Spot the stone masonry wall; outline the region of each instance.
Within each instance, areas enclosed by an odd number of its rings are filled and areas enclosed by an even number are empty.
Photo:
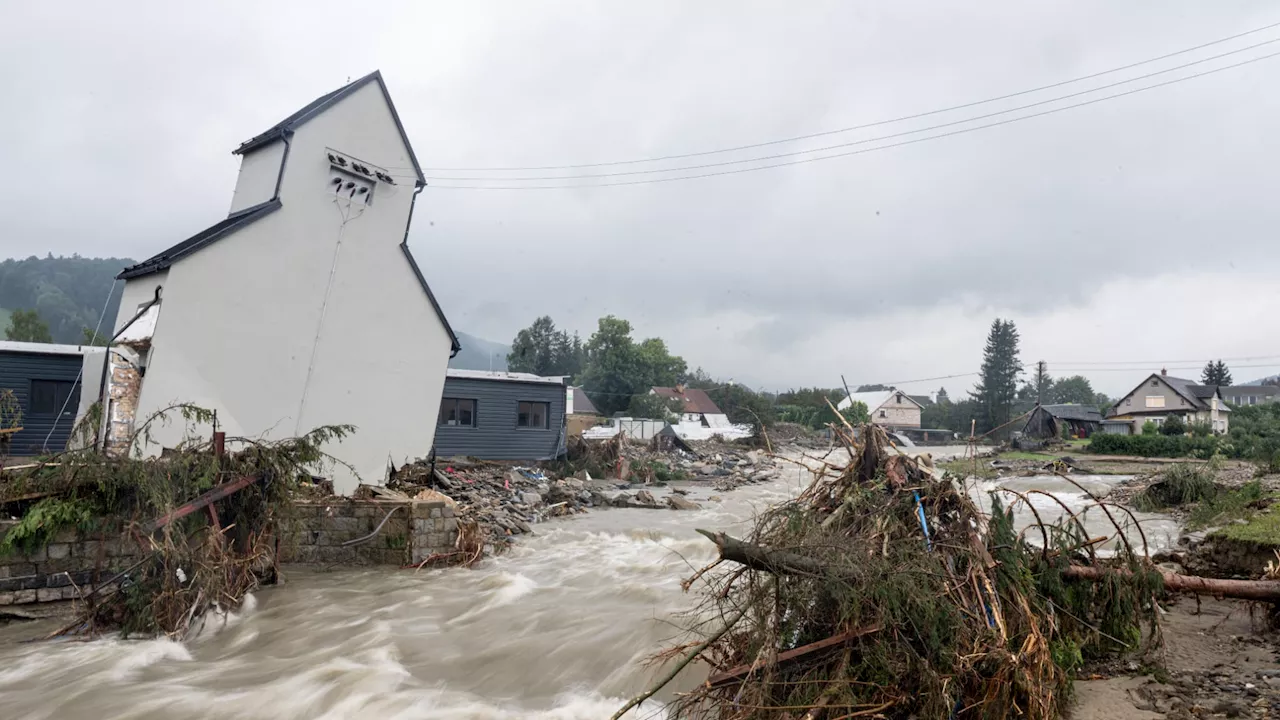
[[[118,539],[107,540],[86,536],[74,530],[64,530],[45,547],[30,553],[0,555],[0,606],[50,602],[75,599],[91,590],[97,582],[108,580],[118,572],[132,565],[140,558],[132,544]],[[17,521],[2,521],[0,525],[0,537],[4,536]]]
[[[280,562],[332,566],[400,566],[419,563],[432,555],[453,552],[457,534],[457,523],[453,508],[442,502],[359,500],[338,497],[327,501],[296,503],[294,516],[284,523],[280,546]],[[66,530],[45,547],[31,553],[0,555],[0,606],[19,605],[73,600],[142,559],[133,542],[118,538],[106,540]],[[343,543],[371,534],[393,508],[397,508],[375,537],[361,544],[343,547]],[[0,521],[1,538],[18,521]]]
[[[280,547],[281,561],[287,563],[326,565],[368,566],[381,565],[401,566],[419,562],[433,554],[452,552],[457,533],[453,509],[441,502],[336,499],[295,504],[295,518],[286,524]],[[346,542],[367,536],[375,530],[385,517],[386,521],[375,537],[357,545],[343,546]]]

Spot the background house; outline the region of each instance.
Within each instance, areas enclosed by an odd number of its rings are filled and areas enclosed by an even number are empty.
[[[1219,386],[1219,392],[1227,403],[1236,406],[1254,405],[1275,402],[1280,399],[1280,387],[1271,385]]]
[[[681,416],[678,424],[698,424],[704,427],[729,427],[730,423],[727,417],[704,390],[688,388],[681,385],[673,387],[653,387],[651,392],[664,398],[680,400],[681,404]]]
[[[432,440],[448,358],[460,347],[405,241],[416,196],[426,183],[382,78],[377,72],[318,98],[234,150],[242,162],[227,218],[119,274],[126,282],[115,329],[134,324],[111,353],[113,371],[126,381],[108,383],[108,441],[112,447],[136,421],[181,400],[216,411],[220,427],[231,435],[272,438],[292,436],[322,425],[353,424],[356,434],[326,449],[370,483],[383,480],[389,466],[427,453]],[[180,421],[152,429],[157,443],[144,449],[149,455],[180,442],[185,430]],[[332,470],[336,490],[350,492],[358,477],[343,466]]]
[[[1144,423],[1150,421],[1158,425],[1171,415],[1178,415],[1187,423],[1207,423],[1215,433],[1226,433],[1229,428],[1229,409],[1223,399],[1217,386],[1200,385],[1189,379],[1168,376],[1165,370],[1158,374],[1152,374],[1115,404],[1108,417],[1108,431],[1113,432],[1116,421],[1126,421],[1131,425],[1131,434],[1139,434]]]
[[[32,456],[65,450],[74,426],[96,399],[101,377],[105,348],[86,346],[0,341],[0,456]],[[16,427],[22,428],[17,432],[4,432]]]
[[[579,436],[588,428],[604,423],[606,420],[587,395],[582,387],[569,386],[566,391],[567,434],[571,436]]]
[[[1052,404],[1036,406],[1032,411],[1022,430],[1023,435],[1028,438],[1041,439],[1069,437],[1078,438],[1088,437],[1095,433],[1104,419],[1100,411],[1092,407],[1076,404]]]
[[[867,407],[872,423],[892,428],[920,428],[922,405],[906,393],[895,389],[853,393],[840,402],[837,407],[841,410],[847,409],[855,402],[861,402]]]
[[[531,461],[551,459],[563,454],[565,446],[567,392],[564,378],[538,376],[533,374],[449,369],[446,375],[434,440],[434,451],[437,457],[466,456],[484,459]]]

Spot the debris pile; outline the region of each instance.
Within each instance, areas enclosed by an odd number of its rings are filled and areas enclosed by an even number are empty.
[[[402,466],[388,485],[389,490],[406,499],[425,497],[425,492],[442,494],[445,501],[456,504],[459,517],[478,522],[491,542],[532,532],[531,526],[548,518],[579,513],[590,507],[608,506],[610,500],[599,491],[606,486],[582,477],[555,478],[544,470],[498,462],[452,458],[437,460],[434,471],[430,462],[420,461]]]
[[[654,694],[695,658],[711,666],[708,680],[675,700],[674,716],[719,719],[848,717],[933,718],[1060,717],[1070,695],[1072,678],[1086,661],[1127,653],[1140,655],[1158,645],[1156,594],[1168,580],[1126,544],[1106,562],[1094,554],[1095,541],[1071,517],[1054,526],[1037,523],[1018,533],[1012,511],[993,495],[991,516],[984,515],[966,490],[892,448],[881,428],[844,426],[835,432],[851,460],[841,471],[825,464],[799,498],[764,512],[746,540],[700,529],[718,547],[720,558],[684,583],[705,582],[704,601],[690,620],[699,637],[664,654],[683,658],[651,689],[631,700],[615,718]]]

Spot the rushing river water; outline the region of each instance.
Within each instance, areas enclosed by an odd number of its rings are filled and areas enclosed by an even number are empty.
[[[682,594],[679,582],[714,557],[714,547],[692,530],[696,527],[741,531],[757,510],[793,495],[809,481],[808,472],[792,465],[779,481],[722,494],[723,502],[708,502],[709,488],[692,488],[690,497],[704,505],[701,511],[613,509],[545,523],[510,552],[469,570],[290,573],[286,585],[262,590],[224,626],[182,645],[164,640],[16,643],[49,631],[47,623],[13,624],[0,628],[0,718],[101,719],[109,718],[392,719],[403,718],[597,720],[609,717],[627,697],[646,687],[653,674],[641,661],[680,633],[673,623],[696,602],[696,593]],[[1056,477],[1007,479],[1008,485],[1052,491],[1072,508],[1084,502],[1082,494]],[[1149,537],[1166,544],[1174,528],[1158,518],[1142,516]],[[1062,513],[1056,504],[1044,497],[1043,515]],[[651,700],[636,717],[649,717],[660,706]],[[1094,491],[1116,479],[1087,478]],[[1105,532],[1094,516],[1089,529]]]

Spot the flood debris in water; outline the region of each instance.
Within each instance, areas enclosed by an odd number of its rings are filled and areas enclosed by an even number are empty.
[[[226,436],[222,433],[189,432],[187,440],[157,457],[143,458],[137,448],[149,441],[148,428],[154,423],[181,420],[190,428],[214,426],[216,416],[208,410],[186,404],[169,407],[141,422],[128,441],[133,452],[109,454],[83,448],[0,474],[0,508],[20,518],[0,542],[0,555],[18,553],[61,561],[75,591],[75,619],[55,634],[91,636],[116,629],[126,636],[163,636],[180,639],[199,627],[209,615],[234,611],[249,592],[276,579],[276,542],[299,486],[334,461],[321,448],[353,432],[350,426],[323,426],[301,436],[271,441]],[[71,545],[102,548],[96,557],[66,549]]]
[[[664,657],[683,658],[654,688],[634,699],[615,717],[649,696],[694,658],[711,667],[709,680],[675,700],[676,716],[729,719],[849,717],[926,718],[1060,717],[1070,697],[1073,676],[1086,661],[1123,655],[1147,660],[1160,641],[1156,601],[1163,579],[1142,552],[1124,543],[1112,559],[1098,558],[1083,527],[1069,518],[1055,524],[1035,523],[1017,533],[1011,508],[995,495],[990,516],[983,513],[962,487],[894,449],[879,427],[835,428],[851,460],[842,470],[824,464],[809,487],[794,500],[764,512],[743,540],[712,530],[699,530],[717,545],[721,558],[686,583],[702,587],[703,602],[691,617],[694,640],[669,650]],[[1025,533],[1037,533],[1038,545],[1027,541]]]

